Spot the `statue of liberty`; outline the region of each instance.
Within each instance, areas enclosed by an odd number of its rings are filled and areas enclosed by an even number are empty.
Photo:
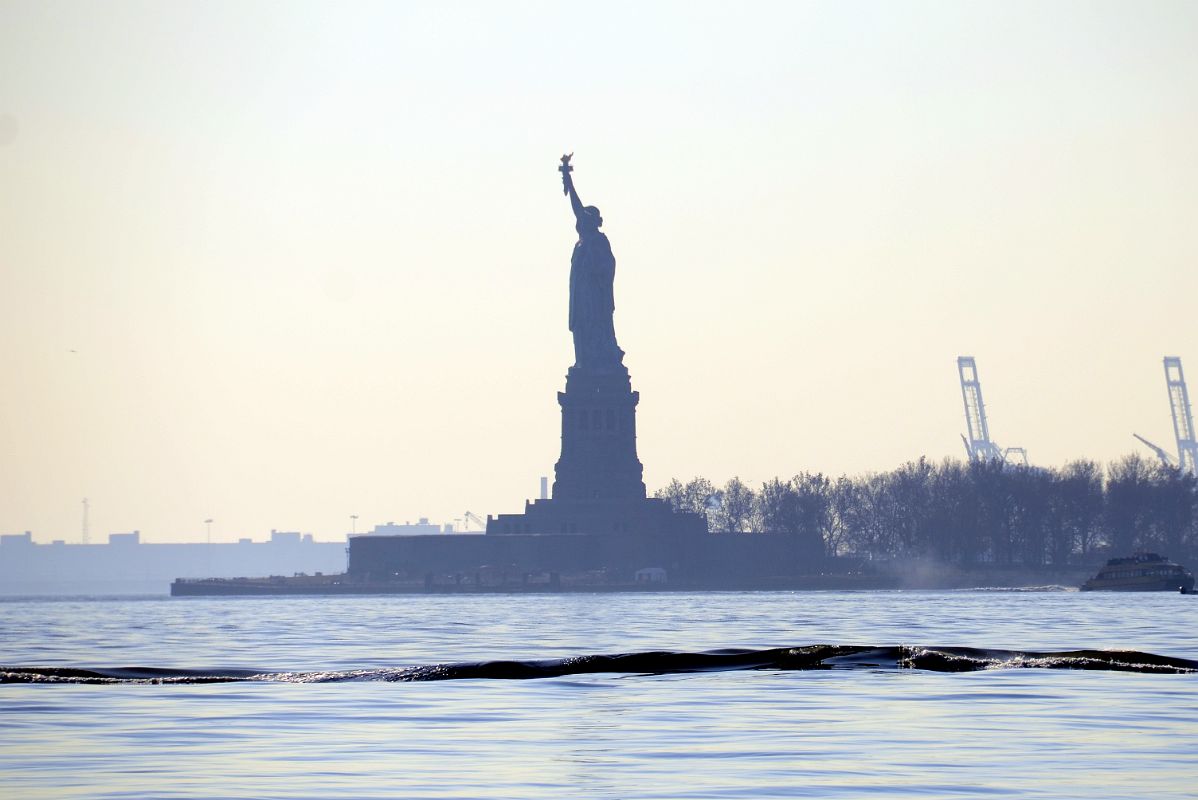
[[[575,352],[575,368],[622,368],[623,351],[618,347],[614,330],[614,284],[615,261],[608,239],[599,229],[603,222],[599,209],[593,206],[583,206],[574,187],[571,175],[570,154],[562,157],[560,170],[562,174],[564,193],[569,196],[576,219],[576,227],[579,237],[572,254],[569,284],[569,328],[572,333]]]

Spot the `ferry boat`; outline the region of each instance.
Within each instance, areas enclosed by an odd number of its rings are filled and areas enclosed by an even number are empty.
[[[1193,574],[1185,568],[1155,553],[1141,552],[1129,557],[1111,559],[1100,569],[1096,575],[1080,587],[1082,591],[1168,591],[1186,593],[1193,592],[1195,581]]]

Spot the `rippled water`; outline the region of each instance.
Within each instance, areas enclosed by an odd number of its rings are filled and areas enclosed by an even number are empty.
[[[172,797],[633,798],[898,797],[1177,798],[1198,796],[1198,676],[1028,668],[949,673],[884,667],[860,669],[724,671],[657,675],[596,673],[532,680],[298,683],[258,681],[194,685],[0,684],[0,797]],[[790,647],[818,644],[1000,648],[1010,650],[1121,649],[1198,660],[1198,597],[1041,592],[762,593],[171,599],[0,602],[0,666],[279,672],[386,670],[445,663],[559,658],[600,653]]]

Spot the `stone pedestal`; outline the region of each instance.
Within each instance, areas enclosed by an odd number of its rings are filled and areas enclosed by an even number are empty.
[[[557,393],[561,410],[561,455],[555,466],[555,478],[552,494],[554,500],[577,502],[601,502],[643,500],[646,496],[642,465],[637,456],[635,413],[640,394],[632,390],[627,369],[621,365],[609,370],[590,370],[573,367],[568,372],[565,391]]]
[[[561,410],[561,454],[556,464],[552,498],[528,502],[522,514],[503,514],[488,519],[487,534],[532,534],[675,537],[706,532],[705,520],[695,515],[673,513],[666,502],[646,496],[642,465],[637,456],[635,414],[640,395],[632,390],[627,369],[620,364],[606,369],[569,368],[565,391],[557,394]]]

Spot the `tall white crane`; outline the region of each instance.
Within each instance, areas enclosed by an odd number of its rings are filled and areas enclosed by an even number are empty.
[[[1193,474],[1198,474],[1198,442],[1195,438],[1195,432],[1189,398],[1180,357],[1165,357],[1163,361],[1178,452],[1178,465],[1181,470]]]
[[[1010,464],[1018,462],[1023,466],[1029,465],[1025,448],[1019,447],[1001,449],[990,437],[984,402],[975,359],[969,356],[962,356],[957,359],[968,434],[962,436],[969,459],[982,461],[997,460]]]

